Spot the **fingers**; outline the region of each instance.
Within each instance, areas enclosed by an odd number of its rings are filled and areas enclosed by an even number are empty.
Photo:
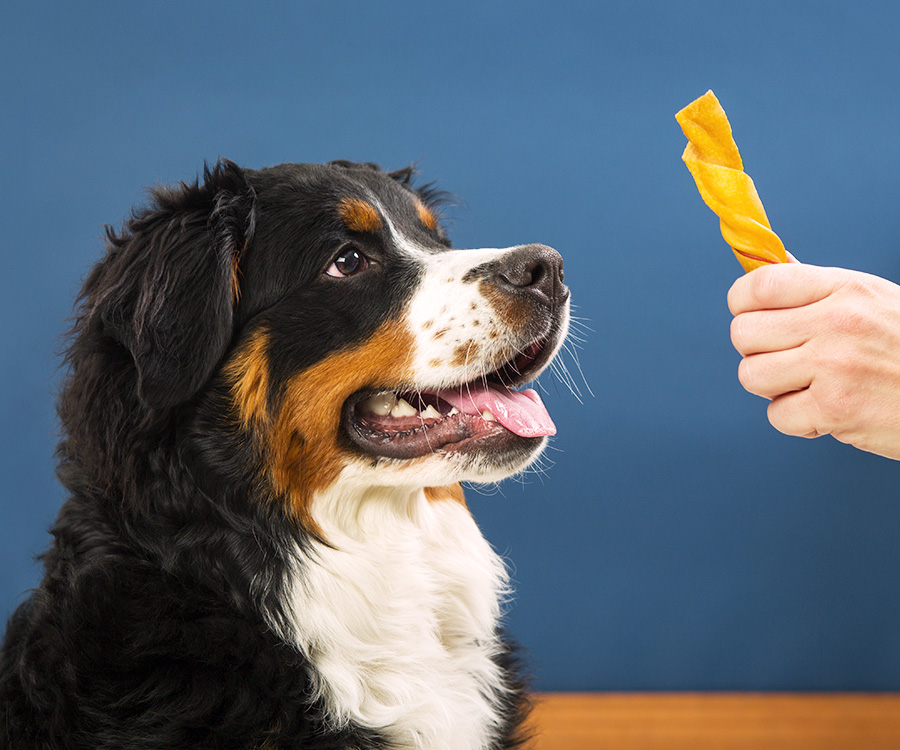
[[[743,358],[739,365],[738,377],[741,384],[749,393],[769,399],[775,399],[782,395],[808,388],[812,382],[813,373],[800,347],[793,349],[756,354]]]
[[[787,393],[776,398],[770,402],[767,411],[768,418],[773,427],[784,434],[798,437],[813,438],[830,433],[821,425],[816,425],[812,418],[817,412],[813,396],[808,388],[797,392]]]
[[[837,269],[831,269],[794,262],[761,267],[737,279],[728,292],[728,305],[733,315],[755,310],[769,310],[805,306],[825,298],[844,282],[844,278]]]
[[[813,334],[811,318],[805,307],[797,309],[754,311],[739,314],[731,321],[731,339],[734,346],[742,356],[746,356],[763,352],[777,351],[796,348],[807,342]]]

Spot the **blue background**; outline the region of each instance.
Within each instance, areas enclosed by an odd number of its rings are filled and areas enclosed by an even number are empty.
[[[731,347],[725,293],[740,271],[679,157],[685,142],[673,113],[710,88],[717,91],[777,233],[802,261],[853,267],[900,281],[900,4],[892,2],[405,2],[328,2],[298,3],[5,3],[0,41],[0,121],[3,293],[0,297],[0,471],[0,615],[8,614],[40,576],[35,561],[63,497],[52,471],[60,341],[80,280],[102,249],[102,224],[119,224],[152,183],[184,180],[221,155],[254,167],[286,161],[370,160],[395,169],[417,160],[424,176],[461,197],[449,219],[457,247],[505,246],[539,240],[561,250],[585,335],[578,368],[567,354],[583,403],[549,375],[540,382],[559,429],[546,469],[482,494],[469,491],[470,504],[489,538],[514,564],[518,593],[509,615],[510,627],[530,650],[542,689],[900,689],[900,464],[856,451],[829,438],[807,441],[780,436],[766,421],[764,402],[743,392],[736,379],[738,356]]]

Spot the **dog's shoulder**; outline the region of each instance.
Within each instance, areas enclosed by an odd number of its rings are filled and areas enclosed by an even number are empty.
[[[176,553],[164,564],[151,551],[129,539],[96,503],[78,498],[66,502],[53,529],[55,543],[43,557],[46,573],[40,587],[16,609],[9,622],[0,659],[0,746],[28,750],[35,748],[112,748],[261,747],[287,737],[294,743],[305,737],[303,747],[378,747],[377,733],[349,726],[333,731],[326,726],[325,711],[312,697],[310,666],[303,655],[275,634],[263,618],[221,586],[210,585],[190,562],[180,566]]]

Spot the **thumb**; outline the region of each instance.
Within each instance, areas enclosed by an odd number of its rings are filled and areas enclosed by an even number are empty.
[[[738,278],[728,292],[728,306],[733,315],[755,310],[769,310],[805,306],[825,298],[846,281],[846,271],[793,262],[768,265],[756,269]]]

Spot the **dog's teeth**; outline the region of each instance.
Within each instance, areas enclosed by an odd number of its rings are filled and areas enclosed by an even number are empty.
[[[460,413],[459,409],[455,408],[457,407],[452,407],[450,411],[448,412],[448,416],[453,416]]]
[[[415,408],[404,399],[400,398],[396,403],[396,405],[391,409],[390,414],[394,418],[415,416],[418,413]]]
[[[422,419],[441,419],[442,417],[441,413],[437,410],[432,405],[428,405],[426,409],[419,413]]]
[[[397,405],[397,398],[395,394],[391,393],[379,393],[365,400],[362,405],[363,410],[381,416],[388,416]]]
[[[494,415],[490,411],[486,410],[481,413],[481,418],[486,421],[497,421]]]

